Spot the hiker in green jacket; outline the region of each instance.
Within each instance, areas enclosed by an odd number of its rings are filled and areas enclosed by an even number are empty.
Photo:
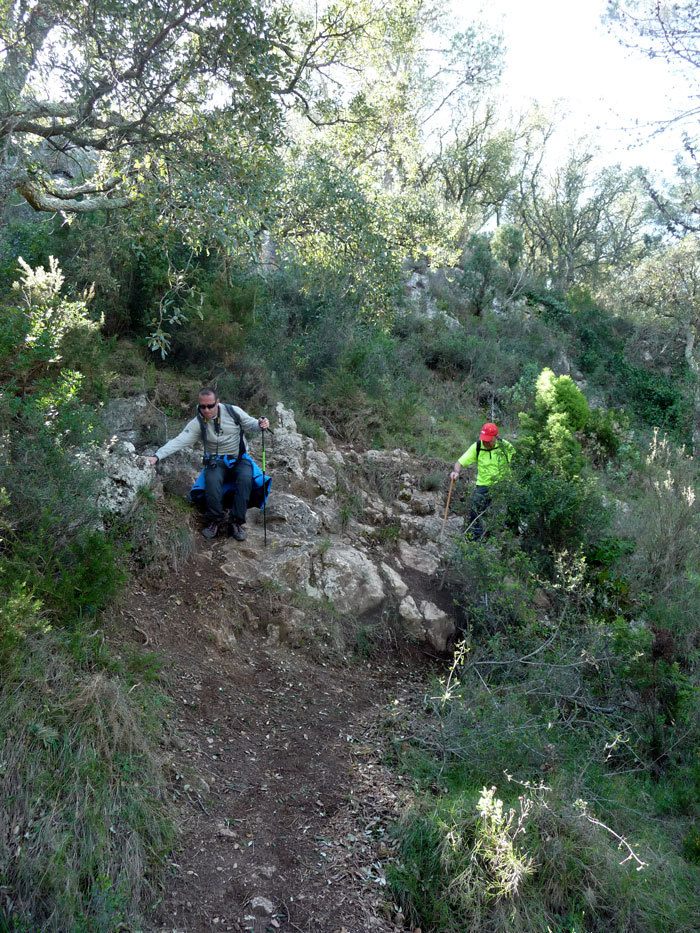
[[[498,427],[492,423],[485,423],[482,428],[479,437],[456,462],[450,475],[453,482],[458,479],[462,468],[476,463],[477,467],[476,487],[472,498],[469,527],[474,540],[479,541],[485,532],[481,517],[491,501],[491,487],[506,475],[515,449],[509,441],[498,439]]]

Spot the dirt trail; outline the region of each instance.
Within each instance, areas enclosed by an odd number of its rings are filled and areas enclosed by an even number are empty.
[[[296,933],[394,933],[408,929],[386,898],[384,866],[391,853],[384,829],[398,816],[406,797],[401,780],[381,765],[380,752],[387,703],[421,689],[417,672],[398,661],[344,661],[329,655],[316,661],[302,650],[273,646],[250,614],[251,595],[222,578],[218,570],[217,547],[202,541],[187,565],[165,582],[136,583],[119,620],[120,631],[166,659],[166,689],[172,700],[173,736],[166,750],[173,798],[183,829],[163,899],[153,912],[149,929],[161,933],[202,933],[213,930]]]

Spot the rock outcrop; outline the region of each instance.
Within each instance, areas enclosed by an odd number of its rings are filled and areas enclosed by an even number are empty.
[[[331,605],[336,613],[358,617],[378,611],[392,614],[409,638],[444,654],[455,634],[455,620],[431,600],[438,591],[435,580],[451,538],[462,529],[462,520],[449,517],[444,538],[440,539],[445,491],[425,491],[419,487],[420,467],[413,456],[401,450],[340,451],[328,437],[321,449],[312,439],[299,434],[293,412],[278,403],[275,431],[266,438],[266,464],[274,479],[264,518],[257,509],[248,512],[248,540],[242,543],[229,539],[217,545],[216,558],[221,561],[221,573],[243,585],[272,585],[281,592],[300,593]],[[159,496],[163,490],[185,496],[201,467],[201,451],[183,451],[158,464],[157,472],[136,452],[131,441],[115,440],[103,454],[108,477],[102,499],[106,511],[127,513],[132,507],[140,486],[151,486]],[[123,405],[118,407],[124,437],[129,419]],[[251,438],[250,453],[259,461],[259,439]],[[136,419],[144,400],[132,399]]]

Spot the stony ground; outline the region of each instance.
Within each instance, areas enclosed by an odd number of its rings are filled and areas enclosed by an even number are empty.
[[[425,666],[418,657],[399,659],[394,651],[383,651],[381,659],[343,652],[314,622],[307,643],[296,647],[278,643],[285,608],[277,593],[269,589],[252,592],[222,575],[219,568],[229,544],[197,538],[194,552],[175,573],[136,581],[117,618],[119,638],[138,643],[165,659],[164,683],[171,700],[172,733],[163,749],[174,808],[182,829],[166,889],[148,922],[152,933],[201,933],[214,930],[297,933],[399,933],[410,929],[387,891],[385,869],[392,856],[388,827],[400,814],[410,795],[399,777],[382,764],[392,709],[423,694]]]

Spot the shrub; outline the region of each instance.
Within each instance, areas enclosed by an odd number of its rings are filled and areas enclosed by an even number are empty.
[[[470,236],[461,261],[461,266],[463,270],[460,282],[460,286],[465,295],[473,314],[480,316],[489,307],[495,292],[495,287],[497,264],[492,254],[488,237],[475,234]]]
[[[700,530],[696,504],[696,470],[694,461],[681,450],[673,446],[667,437],[655,432],[646,461],[640,465],[640,493],[631,504],[630,514],[626,518],[626,529],[635,544],[635,551],[630,561],[629,572],[637,592],[664,593],[672,594],[676,597],[685,590],[694,586],[688,573],[694,572],[700,560]]]
[[[185,302],[184,309],[187,321],[172,333],[170,351],[173,361],[194,363],[208,368],[215,361],[227,368],[235,368],[237,357],[243,352],[259,303],[265,300],[265,284],[262,279],[254,276],[245,277],[241,275],[228,282],[223,276],[204,280],[196,298]]]
[[[515,460],[513,466],[513,475],[499,483],[494,498],[518,530],[520,546],[534,558],[540,571],[548,574],[552,572],[556,555],[564,551],[574,553],[591,549],[604,534],[610,522],[610,512],[605,507],[595,481],[579,477],[567,477],[553,471],[546,465]]]
[[[554,930],[570,933],[636,933],[640,930],[664,930],[663,921],[657,917],[656,880],[633,869],[646,866],[627,843],[589,812],[587,806],[568,804],[547,789],[528,786],[517,796],[510,794],[508,804],[497,797],[495,787],[452,794],[437,804],[426,803],[407,815],[398,828],[401,861],[388,872],[392,889],[412,924],[443,933],[499,933],[516,929],[525,933]],[[690,902],[683,912],[688,923],[692,909]],[[629,858],[620,857],[620,846]],[[689,925],[676,928],[690,931]]]
[[[577,477],[584,468],[585,462],[576,433],[586,425],[589,417],[589,409],[585,397],[568,376],[555,377],[551,369],[545,368],[537,379],[535,398],[535,412],[520,414],[521,436],[520,446],[523,459],[527,458],[533,463],[544,463],[550,470],[570,478]]]
[[[503,547],[504,555],[485,547],[475,547],[470,540],[461,540],[451,556],[446,573],[446,578],[462,617],[462,625],[478,635],[493,635],[532,620],[534,616],[532,597],[535,586],[532,565],[524,554]]]
[[[510,224],[500,224],[491,238],[491,250],[496,259],[512,271],[518,266],[522,258],[524,245],[524,239],[522,230]]]
[[[687,430],[691,422],[691,402],[683,390],[682,381],[679,377],[651,371],[633,364],[622,358],[618,358],[616,367],[620,384],[628,398],[630,406],[637,416],[650,426],[673,431],[679,433]]]
[[[590,414],[587,402],[584,395],[575,385],[570,376],[564,375],[556,377],[550,368],[544,368],[540,374],[537,381],[535,402],[537,410],[545,417],[552,415],[560,416],[561,423],[572,431],[580,431],[585,427]]]
[[[0,282],[6,289],[15,281],[17,273],[17,262],[19,256],[30,266],[37,266],[47,263],[53,246],[52,241],[55,230],[55,217],[43,215],[41,220],[34,218],[29,222],[26,218],[10,220],[4,225],[0,242]]]
[[[32,269],[25,263],[20,263],[22,271],[14,290],[22,297],[22,306],[10,308],[0,324],[0,373],[6,381],[0,409],[0,425],[6,438],[1,453],[7,464],[5,489],[0,503],[4,541],[0,561],[0,590],[16,601],[22,594],[42,605],[42,614],[54,621],[71,624],[85,612],[92,613],[106,604],[116,591],[121,579],[114,542],[97,531],[100,517],[94,504],[101,477],[91,461],[91,450],[98,436],[94,414],[81,401],[82,373],[62,368],[64,346],[76,329],[90,326],[84,301],[72,302],[60,297],[64,278],[53,257],[47,268]]]

